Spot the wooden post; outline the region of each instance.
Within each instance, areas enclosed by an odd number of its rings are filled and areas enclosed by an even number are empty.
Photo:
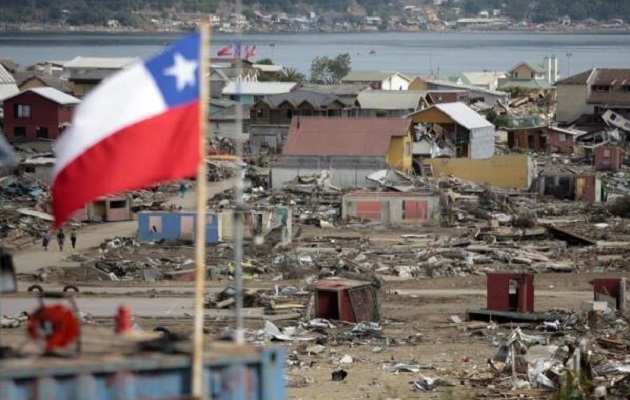
[[[207,182],[206,147],[206,138],[208,123],[207,109],[210,90],[209,83],[209,65],[210,31],[209,21],[203,20],[200,27],[199,74],[200,95],[199,102],[199,122],[200,160],[197,173],[197,199],[195,237],[195,287],[193,344],[191,384],[192,388],[192,396],[196,399],[205,399],[210,397],[204,395],[203,375],[204,345],[203,337],[204,315],[204,297],[206,273],[205,264],[205,246],[206,237],[205,232],[206,220]]]

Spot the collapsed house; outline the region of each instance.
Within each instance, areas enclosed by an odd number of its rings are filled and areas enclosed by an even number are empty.
[[[359,188],[373,186],[366,178],[369,174],[384,169],[392,168],[407,173],[411,171],[411,120],[407,118],[378,118],[374,117],[354,118],[294,117],[291,126],[283,154],[277,161],[270,163],[271,173],[271,187],[280,189],[297,176],[312,175],[326,169],[330,170],[331,185],[341,188]]]

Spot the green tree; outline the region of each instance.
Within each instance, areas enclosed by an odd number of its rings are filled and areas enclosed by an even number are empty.
[[[300,82],[305,80],[305,75],[301,73],[295,68],[290,67],[286,67],[282,69],[277,78],[278,81],[283,82]]]
[[[351,58],[349,53],[343,53],[334,58],[330,58],[326,56],[316,57],[311,64],[311,82],[323,84],[334,84],[339,83],[341,79],[349,73],[351,69]]]
[[[274,62],[269,58],[265,58],[256,61],[255,64],[270,65],[274,65]]]

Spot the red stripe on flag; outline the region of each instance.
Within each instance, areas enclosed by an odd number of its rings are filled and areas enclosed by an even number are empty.
[[[158,181],[172,180],[188,176],[195,176],[200,158],[199,143],[199,101],[171,109],[157,116],[126,127],[93,146],[59,172],[52,186],[53,208],[57,227],[67,220],[72,213],[97,197],[148,187]]]

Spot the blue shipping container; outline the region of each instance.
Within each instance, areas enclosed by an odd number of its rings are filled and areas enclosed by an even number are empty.
[[[0,399],[5,400],[166,400],[190,398],[190,386],[191,362],[188,356],[149,353],[126,357],[119,355],[103,355],[98,357],[85,355],[75,359],[34,358],[26,359],[4,359],[0,365]],[[278,348],[260,348],[230,345],[228,349],[217,351],[217,355],[207,357],[204,367],[204,377],[205,393],[210,393],[212,400],[285,400],[283,350]]]
[[[188,211],[143,211],[137,213],[138,221],[138,238],[143,241],[194,239],[194,235],[196,222],[196,213]],[[215,244],[219,242],[219,215],[212,213],[206,213],[206,243]]]

